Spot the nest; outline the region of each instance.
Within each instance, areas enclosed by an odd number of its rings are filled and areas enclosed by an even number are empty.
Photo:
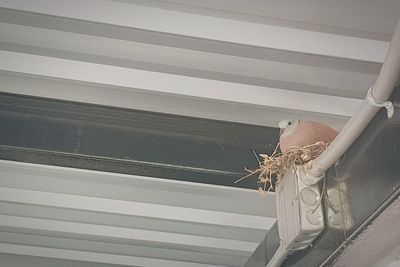
[[[318,157],[326,148],[329,145],[321,141],[317,143],[301,147],[290,147],[284,152],[279,151],[279,142],[272,155],[260,154],[261,160],[257,157],[259,164],[259,168],[255,170],[244,169],[249,173],[235,182],[237,183],[248,177],[258,174],[259,191],[263,193],[270,191],[274,191],[274,185],[280,181],[286,172],[286,171],[290,169],[295,165],[302,165]]]

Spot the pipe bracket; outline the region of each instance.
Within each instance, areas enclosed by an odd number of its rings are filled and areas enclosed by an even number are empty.
[[[367,98],[366,98],[369,104],[378,107],[382,107],[386,108],[387,114],[387,116],[389,119],[393,117],[394,111],[394,107],[392,102],[390,101],[383,101],[385,102],[378,101],[373,97],[372,92],[372,91],[374,87],[370,87],[367,94]]]

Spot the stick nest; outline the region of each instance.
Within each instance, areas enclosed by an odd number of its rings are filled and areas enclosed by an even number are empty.
[[[244,169],[249,173],[235,182],[236,183],[253,175],[258,174],[258,184],[260,184],[259,191],[263,193],[270,191],[274,191],[274,185],[279,182],[287,171],[293,167],[293,165],[302,165],[318,157],[326,148],[329,145],[321,141],[317,143],[301,147],[290,147],[284,152],[279,151],[279,142],[272,155],[262,154],[258,155],[262,158],[259,161],[259,168],[255,170]]]

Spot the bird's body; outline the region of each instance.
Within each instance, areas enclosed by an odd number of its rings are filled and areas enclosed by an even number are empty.
[[[335,130],[323,124],[317,122],[311,121],[289,120],[285,120],[280,123],[280,127],[282,131],[280,138],[280,145],[281,151],[285,151],[291,147],[301,147],[313,144],[320,142],[329,143],[333,141],[337,134]]]

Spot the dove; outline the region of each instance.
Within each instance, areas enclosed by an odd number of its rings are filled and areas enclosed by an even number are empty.
[[[279,126],[281,131],[280,138],[280,148],[282,152],[286,151],[290,147],[301,147],[314,144],[320,141],[327,143],[331,143],[336,136],[337,136],[337,132],[333,129],[321,123],[316,122],[312,121],[301,121],[298,119],[287,119],[279,122]]]

